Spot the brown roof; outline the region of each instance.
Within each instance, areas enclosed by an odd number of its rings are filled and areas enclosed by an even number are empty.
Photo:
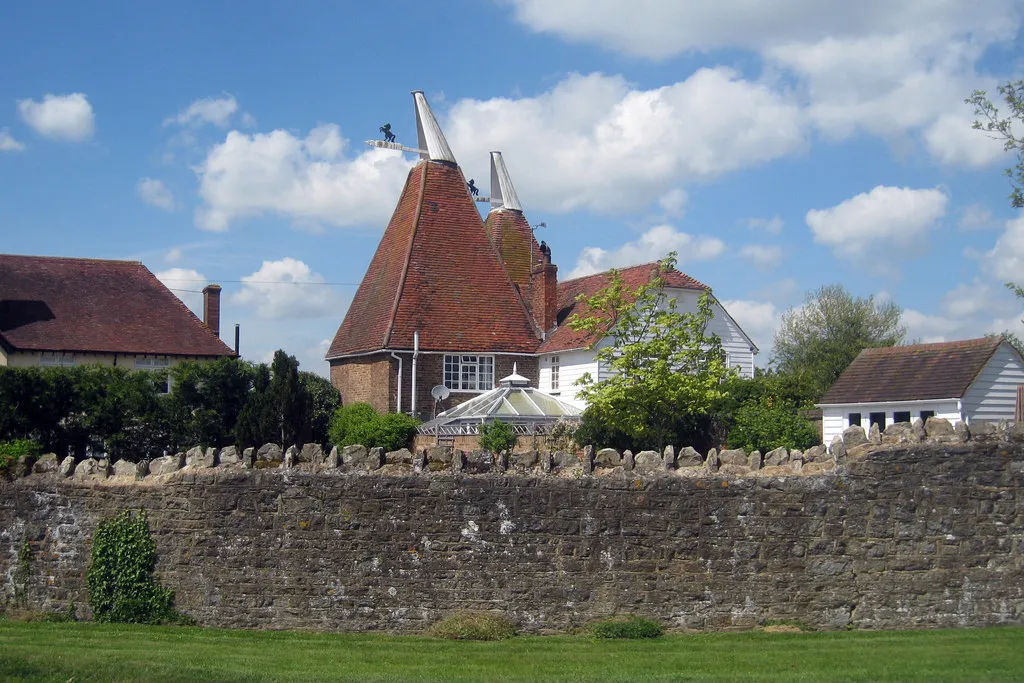
[[[327,359],[385,349],[412,349],[414,332],[418,330],[421,350],[535,353],[539,340],[524,303],[487,236],[460,169],[451,163],[424,161],[412,169],[393,216],[327,354]]]
[[[819,401],[819,405],[961,398],[1003,340],[998,337],[969,340],[871,349],[863,350]]]
[[[540,347],[539,353],[544,353],[589,347],[598,340],[596,336],[585,331],[572,329],[567,323],[569,318],[574,314],[586,316],[590,310],[582,303],[577,301],[578,296],[592,296],[611,282],[611,271],[601,273],[565,281],[559,283],[558,302],[557,328]],[[633,291],[650,281],[657,273],[659,262],[652,262],[619,270],[624,286]],[[673,269],[664,274],[666,286],[674,288],[708,290],[707,286],[687,275]]]
[[[484,223],[485,230],[505,265],[506,271],[512,280],[525,290],[531,282],[531,268],[543,262],[544,258],[531,228],[522,211],[499,208],[490,211]]]
[[[15,350],[149,354],[160,355],[214,356],[233,355],[233,351],[218,338],[140,262],[10,255],[0,255],[0,342]]]

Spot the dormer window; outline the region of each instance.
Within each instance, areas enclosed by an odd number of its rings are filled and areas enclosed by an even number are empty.
[[[453,391],[487,391],[494,388],[494,357],[477,355],[444,355],[444,385]]]

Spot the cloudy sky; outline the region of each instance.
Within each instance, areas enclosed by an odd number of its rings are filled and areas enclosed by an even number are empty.
[[[902,305],[911,337],[925,341],[965,338],[1009,329],[1020,332],[1024,308],[1001,284],[1024,279],[1024,217],[1008,207],[1009,184],[1000,171],[1012,161],[999,144],[972,130],[965,96],[1024,74],[1023,0],[776,0],[501,0],[395,1],[385,4],[321,2],[141,3],[5,3],[0,9],[0,229],[5,252],[141,260],[198,312],[199,289],[211,280],[224,286],[224,337],[239,322],[244,357],[264,361],[278,347],[298,356],[304,369],[327,373],[323,356],[388,221],[414,158],[364,145],[388,121],[402,143],[416,144],[411,89],[425,90],[460,164],[486,190],[488,150],[501,149],[528,217],[551,247],[562,278],[653,260],[677,250],[681,269],[708,284],[762,349],[758,364],[767,364],[777,318],[814,287],[839,282],[858,295],[875,295]]]

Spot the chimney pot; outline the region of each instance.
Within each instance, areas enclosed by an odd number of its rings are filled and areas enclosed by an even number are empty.
[[[220,306],[221,286],[217,284],[208,284],[202,291],[204,296],[203,315],[203,322],[219,339],[220,325]]]

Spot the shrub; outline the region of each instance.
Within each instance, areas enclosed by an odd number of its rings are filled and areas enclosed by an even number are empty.
[[[4,441],[0,442],[0,476],[4,475],[8,470],[19,458],[24,456],[33,457],[37,456],[42,453],[42,448],[36,442],[26,439],[16,439],[9,441]]]
[[[506,639],[516,635],[516,630],[513,624],[504,617],[484,612],[460,611],[433,624],[427,631],[428,635],[438,638],[453,640],[472,640],[489,641]]]
[[[728,444],[731,448],[743,448],[749,452],[756,449],[765,452],[781,447],[805,449],[820,442],[817,431],[813,424],[799,415],[795,405],[785,401],[774,401],[770,399],[763,399],[756,403],[744,405],[736,411],[733,426],[729,433]]]
[[[363,445],[369,448],[380,447],[387,451],[393,451],[407,446],[420,422],[416,419],[402,413],[391,413],[381,416],[369,403],[354,403],[337,408],[331,422],[330,430],[331,442],[338,447],[357,444]]]
[[[159,585],[153,574],[155,563],[155,548],[144,511],[134,515],[130,510],[124,510],[116,516],[100,522],[92,543],[91,562],[86,574],[89,603],[96,621],[130,623],[178,623],[183,619],[173,608],[174,591]]]
[[[635,616],[615,617],[601,620],[591,623],[586,630],[594,637],[600,639],[640,639],[660,637],[664,632],[664,628],[660,623],[647,618]]]
[[[496,420],[491,422],[482,424],[479,429],[480,437],[480,447],[494,453],[503,453],[511,452],[518,442],[518,437],[514,432],[513,426],[500,420]]]

